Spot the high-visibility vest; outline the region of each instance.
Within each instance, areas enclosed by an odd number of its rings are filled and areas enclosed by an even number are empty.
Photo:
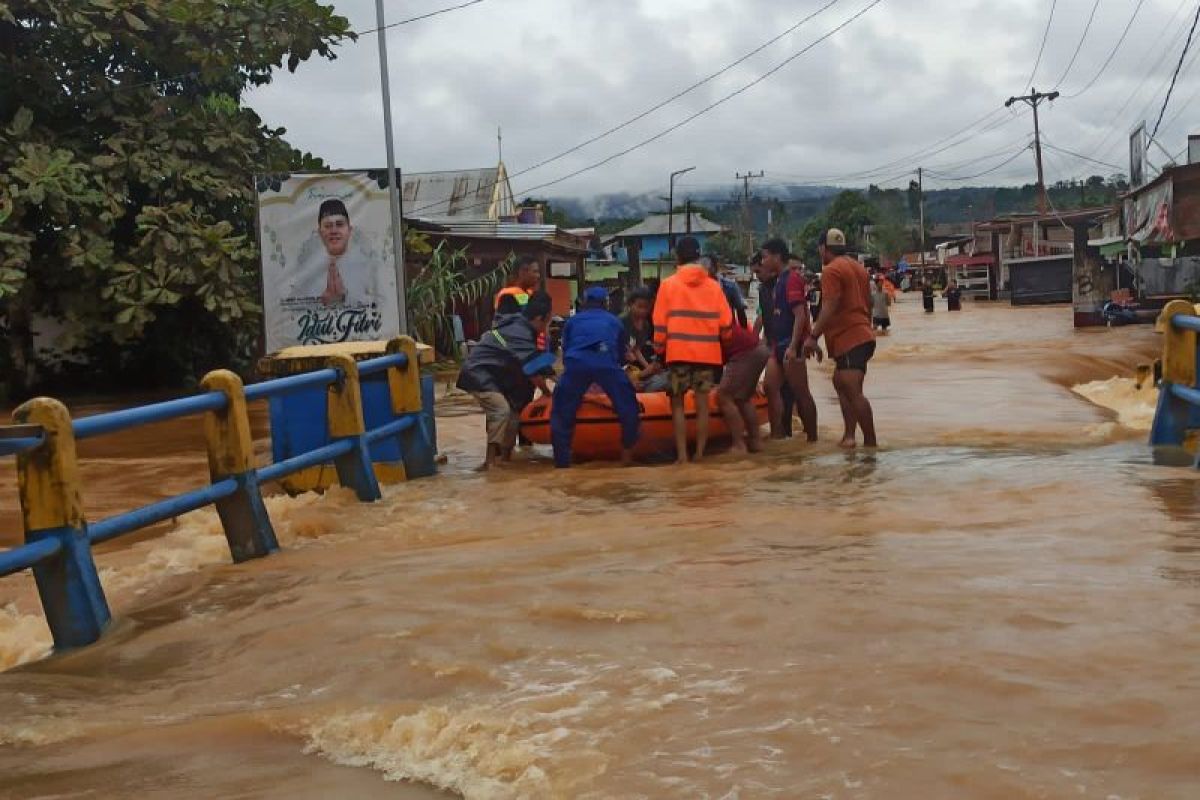
[[[516,286],[510,286],[502,289],[496,294],[494,301],[494,309],[498,309],[502,298],[506,296],[513,296],[516,300],[519,306],[523,307],[528,303],[530,296],[526,290]]]
[[[697,265],[684,265],[672,276],[663,281],[655,300],[653,315],[655,347],[664,354],[666,363],[686,363],[717,366],[723,364],[722,342],[728,343],[732,337],[732,311],[718,282],[709,275],[706,269]]]

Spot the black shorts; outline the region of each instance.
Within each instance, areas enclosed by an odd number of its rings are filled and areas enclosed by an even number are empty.
[[[876,341],[869,341],[853,348],[842,355],[833,359],[837,370],[854,370],[866,373],[868,363],[876,352]]]

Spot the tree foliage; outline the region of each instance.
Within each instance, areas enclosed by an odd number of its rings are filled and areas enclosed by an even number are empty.
[[[10,373],[19,390],[34,377],[32,321],[38,316],[62,320],[77,347],[107,353],[118,370],[157,348],[170,355],[205,344],[194,339],[163,343],[155,330],[203,330],[228,339],[216,351],[247,353],[258,330],[258,258],[255,244],[253,174],[321,166],[317,160],[297,152],[240,101],[247,89],[268,83],[275,68],[292,69],[313,56],[334,58],[333,46],[351,36],[346,20],[314,0],[0,0],[0,213],[0,317],[8,328]]]
[[[409,281],[406,292],[406,300],[412,328],[422,341],[436,343],[440,352],[454,353],[452,315],[455,304],[471,305],[486,297],[492,296],[501,288],[515,261],[512,255],[499,266],[473,278],[467,277],[467,249],[450,249],[443,240],[430,253],[427,260],[415,277]]]

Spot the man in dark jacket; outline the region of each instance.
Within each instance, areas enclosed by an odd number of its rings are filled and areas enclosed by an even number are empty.
[[[593,383],[598,384],[608,396],[620,421],[622,430],[622,463],[630,464],[639,433],[640,418],[635,389],[621,366],[626,350],[626,336],[624,327],[619,319],[606,310],[608,295],[603,287],[593,287],[585,291],[585,308],[567,321],[563,336],[564,373],[558,383],[551,414],[551,432],[556,468],[568,468],[571,464],[571,448],[578,410],[585,394]]]
[[[537,292],[532,295],[524,307],[517,313],[500,313],[495,319],[493,328],[485,333],[471,350],[460,372],[456,387],[471,393],[480,404],[486,418],[487,452],[484,468],[492,467],[500,460],[508,460],[516,443],[521,410],[532,401],[535,388],[549,394],[546,377],[553,376],[553,356],[537,348],[537,337],[546,330],[551,314],[551,299],[545,292]]]

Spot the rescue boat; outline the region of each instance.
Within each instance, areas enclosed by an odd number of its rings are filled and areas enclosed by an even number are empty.
[[[607,396],[601,392],[586,395],[578,413],[573,443],[573,455],[580,460],[618,460],[621,454],[621,434],[619,421]],[[674,455],[674,437],[670,399],[665,392],[641,393],[637,395],[642,425],[639,441],[635,449],[635,457],[642,458]],[[553,397],[538,399],[525,408],[521,415],[521,433],[535,444],[551,445],[550,416]],[[715,391],[709,394],[709,443],[729,442],[730,432],[721,414]],[[689,393],[684,401],[689,443],[695,443],[697,413],[694,393]],[[766,396],[759,390],[753,401],[760,425],[766,424],[768,417]]]

